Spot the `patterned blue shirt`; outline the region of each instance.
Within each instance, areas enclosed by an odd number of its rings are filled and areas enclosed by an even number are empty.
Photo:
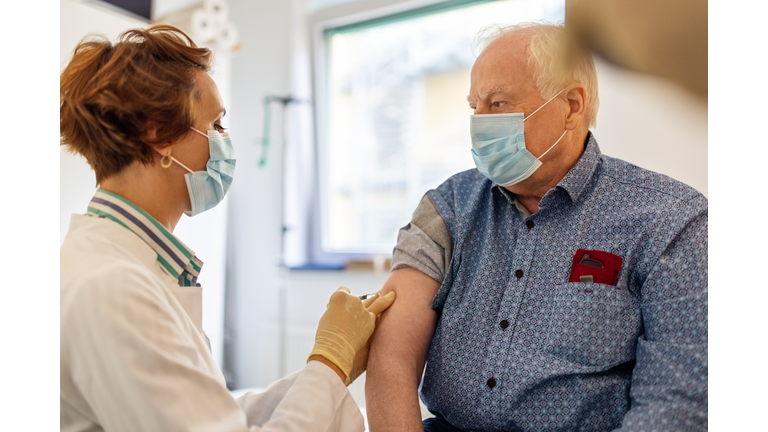
[[[426,195],[449,231],[451,252],[445,259],[444,278],[432,306],[438,313],[437,327],[430,346],[420,394],[428,409],[466,431],[684,431],[707,430],[707,373],[708,202],[699,192],[681,182],[602,154],[590,132],[581,158],[560,183],[542,198],[537,214],[525,215],[514,205],[514,197],[474,169],[455,175]],[[577,249],[604,251],[623,258],[616,285],[586,282],[568,282]],[[418,268],[420,252],[407,244],[401,232],[392,267],[407,265]]]

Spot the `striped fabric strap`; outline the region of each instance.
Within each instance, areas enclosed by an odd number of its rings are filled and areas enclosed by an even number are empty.
[[[172,233],[142,209],[129,201],[113,193],[99,189],[91,200],[87,210],[87,215],[108,219],[118,223],[144,240],[157,254],[157,260],[163,269],[179,281],[179,286],[199,286],[197,280],[203,264],[194,254],[194,252],[177,239]]]

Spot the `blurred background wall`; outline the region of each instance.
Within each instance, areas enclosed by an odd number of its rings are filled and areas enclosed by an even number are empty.
[[[267,164],[260,165],[264,132],[264,96],[291,95],[300,99],[314,99],[312,54],[318,42],[313,33],[321,23],[375,15],[377,10],[394,11],[437,3],[432,1],[364,0],[228,0],[228,17],[240,36],[237,49],[218,51],[214,77],[221,89],[228,113],[225,119],[237,151],[237,176],[224,203],[197,218],[182,218],[175,233],[206,262],[201,277],[205,295],[204,327],[212,342],[214,353],[232,388],[265,387],[281,375],[301,368],[312,346],[315,327],[329,296],[339,286],[347,286],[356,294],[377,291],[388,276],[380,262],[361,270],[319,270],[305,264],[302,269],[281,270],[282,233],[281,206],[286,207],[285,223],[291,227],[285,243],[298,262],[307,261],[307,250],[318,247],[309,232],[316,229],[300,221],[317,219],[317,159],[314,126],[316,115],[311,104],[273,105]],[[597,59],[601,104],[595,134],[603,152],[683,181],[707,195],[707,101],[667,81],[617,68]],[[121,13],[99,2],[61,0],[61,63],[64,68],[78,39],[93,31],[113,38],[125,29],[150,25],[146,18]],[[83,160],[61,151],[61,238],[63,242],[71,213],[83,213],[95,189],[95,178]],[[202,7],[201,1],[155,0],[152,4],[154,20]],[[455,97],[463,102],[468,90],[468,75],[450,78],[463,84],[455,87]],[[363,407],[364,376],[349,389]],[[288,142],[284,176],[281,143]]]

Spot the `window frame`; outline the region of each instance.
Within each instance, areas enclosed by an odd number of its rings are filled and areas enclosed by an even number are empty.
[[[329,109],[328,80],[329,55],[328,42],[332,34],[357,30],[376,25],[382,25],[462,8],[499,1],[498,0],[369,0],[348,3],[322,10],[309,16],[307,22],[310,41],[311,75],[312,80],[315,166],[315,188],[311,207],[313,216],[308,223],[308,267],[321,266],[340,267],[350,260],[381,260],[381,258],[391,258],[392,252],[385,253],[365,250],[330,251],[323,246],[325,242],[324,233],[328,233],[328,178],[327,173],[328,159],[328,122],[330,115]]]

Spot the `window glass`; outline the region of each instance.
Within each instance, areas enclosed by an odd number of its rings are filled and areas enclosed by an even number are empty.
[[[478,30],[488,24],[543,20],[562,23],[564,17],[564,0],[505,0],[469,5],[427,15],[415,13],[395,21],[379,20],[380,24],[350,26],[326,31],[326,111],[322,119],[325,123],[320,141],[321,156],[322,244],[325,252],[368,253],[391,253],[399,228],[407,224],[417,204],[426,191],[439,185],[452,175],[474,167],[469,136],[469,108],[466,98],[469,88],[469,73],[476,56],[472,53],[472,43]]]

